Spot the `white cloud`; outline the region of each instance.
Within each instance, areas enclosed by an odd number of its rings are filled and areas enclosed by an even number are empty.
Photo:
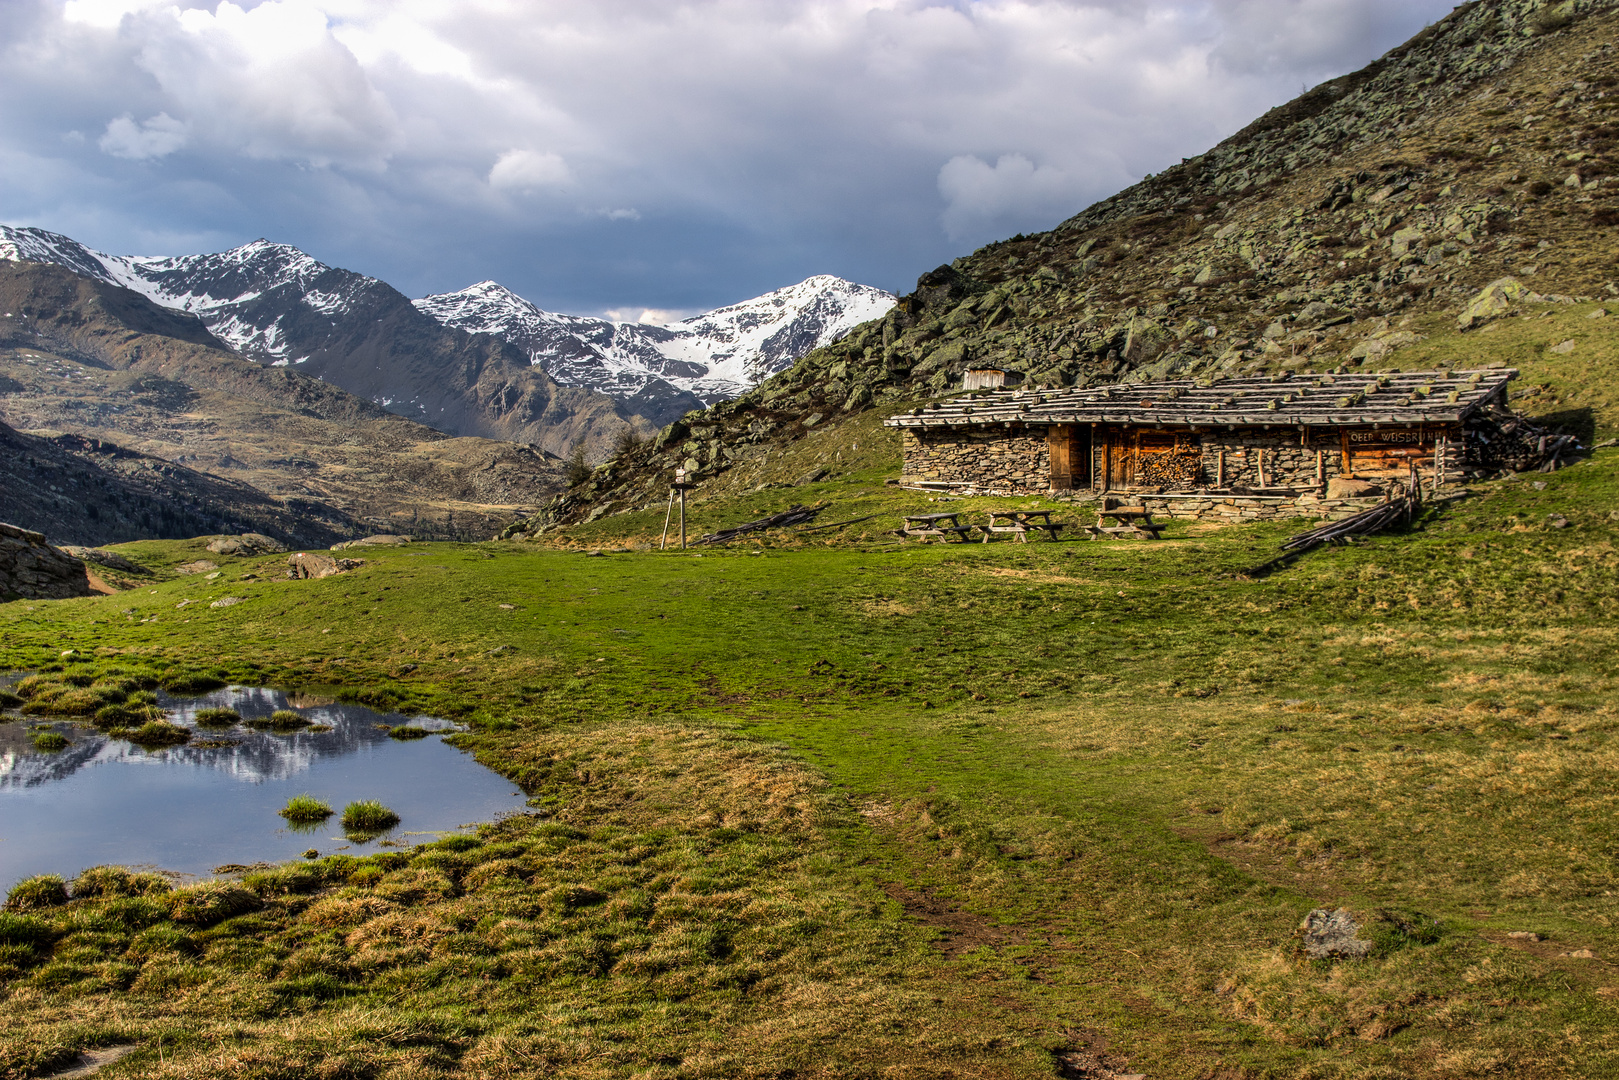
[[[426,293],[490,275],[564,310],[630,309],[629,300],[672,310],[735,299],[825,271],[904,289],[918,272],[984,241],[1050,226],[1141,177],[1210,146],[1308,84],[1358,67],[1449,10],[1453,0],[694,0],[465,0],[46,0],[0,3],[0,163],[50,158],[60,183],[0,186],[0,215],[51,223],[37,208],[103,206],[127,236],[197,228],[198,200],[174,194],[187,179],[208,192],[206,228],[236,236],[325,237],[324,258],[356,265]],[[106,157],[166,159],[164,169],[123,169]],[[91,133],[81,153],[62,132]],[[113,229],[85,240],[118,247]],[[551,284],[581,295],[547,296]]]
[[[960,155],[952,158],[939,170],[938,187],[947,204],[941,218],[947,235],[954,239],[966,237],[1007,220],[1049,219],[1075,204],[1083,189],[1078,179],[1053,166],[1037,166],[1022,154],[1001,155],[993,167],[975,155]]]
[[[566,184],[570,178],[566,162],[556,153],[525,150],[509,150],[501,155],[489,172],[488,184],[497,190],[523,192]]]
[[[601,312],[601,316],[613,322],[661,325],[671,325],[702,313],[704,309],[678,309],[632,307],[607,309]]]
[[[164,113],[158,114],[138,124],[129,113],[109,122],[98,144],[102,151],[116,157],[136,160],[158,158],[171,154],[183,147],[189,136],[188,125]]]

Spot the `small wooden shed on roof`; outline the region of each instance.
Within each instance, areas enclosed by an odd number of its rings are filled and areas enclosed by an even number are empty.
[[[1512,369],[1303,375],[1110,385],[1079,389],[1007,389],[986,391],[923,406],[885,421],[902,430],[905,478],[991,493],[1034,494],[1080,488],[1100,490],[1319,493],[1333,477],[1405,477],[1412,465],[1441,482],[1460,479],[1473,466],[1468,429],[1491,409],[1506,410],[1506,384],[1518,374]]]

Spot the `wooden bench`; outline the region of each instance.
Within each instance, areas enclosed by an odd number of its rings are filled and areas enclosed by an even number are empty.
[[[982,542],[987,543],[995,533],[1014,533],[1019,542],[1026,542],[1029,531],[1044,531],[1051,540],[1056,540],[1060,530],[1066,527],[1065,523],[1050,521],[1051,511],[990,511],[988,524],[978,526],[983,532]]]
[[[960,512],[922,515],[908,515],[904,517],[905,525],[900,529],[894,531],[894,535],[905,537],[917,537],[921,538],[936,537],[946,540],[953,534],[959,542],[965,542],[968,536],[977,527],[972,525],[962,525],[959,520]]]
[[[1159,532],[1166,526],[1152,521],[1151,512],[1142,506],[1128,507],[1118,505],[1114,500],[1103,500],[1096,524],[1084,527],[1094,540],[1108,537],[1142,539],[1157,539]],[[1111,518],[1115,523],[1112,527],[1105,524]]]

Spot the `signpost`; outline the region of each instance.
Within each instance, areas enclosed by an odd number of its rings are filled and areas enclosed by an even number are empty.
[[[696,485],[687,482],[687,470],[682,467],[675,469],[675,476],[670,488],[670,502],[659,550],[664,550],[667,545],[667,538],[675,500],[678,492],[680,512],[679,526],[680,530],[680,549],[685,550],[687,546],[685,516],[685,492]]]

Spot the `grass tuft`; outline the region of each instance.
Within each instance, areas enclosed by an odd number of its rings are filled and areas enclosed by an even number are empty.
[[[348,832],[360,834],[369,833],[377,833],[390,829],[399,824],[400,816],[376,800],[364,800],[349,803],[345,808],[341,820],[343,828]]]
[[[398,740],[414,740],[426,738],[433,733],[428,730],[417,726],[406,725],[392,727],[389,732],[389,737]]]
[[[113,733],[143,747],[162,747],[183,744],[190,739],[191,733],[188,729],[160,720],[151,720],[134,729],[114,729]]]
[[[235,710],[227,708],[207,708],[196,711],[194,718],[197,726],[207,728],[224,728],[232,726],[241,721],[241,716]]]
[[[43,751],[59,751],[71,745],[70,740],[56,731],[50,730],[43,730],[35,733],[31,740],[36,749]]]
[[[164,678],[161,683],[162,688],[172,694],[193,695],[204,694],[224,687],[228,684],[223,679],[210,675],[198,673],[182,673]]]
[[[280,732],[296,731],[310,726],[310,721],[297,711],[289,709],[275,710],[269,717],[257,717],[246,721],[247,726],[259,730],[270,730]]]
[[[172,890],[170,882],[159,874],[132,872],[119,866],[100,866],[87,869],[79,874],[72,884],[72,895],[75,899],[95,897],[104,898],[151,896],[165,894]]]
[[[323,821],[334,813],[333,809],[327,804],[307,794],[301,794],[291,798],[278,814],[292,823],[312,823]]]
[[[41,910],[66,904],[68,897],[67,888],[62,878],[56,875],[39,875],[21,881],[9,891],[5,904],[5,910],[19,912]]]

